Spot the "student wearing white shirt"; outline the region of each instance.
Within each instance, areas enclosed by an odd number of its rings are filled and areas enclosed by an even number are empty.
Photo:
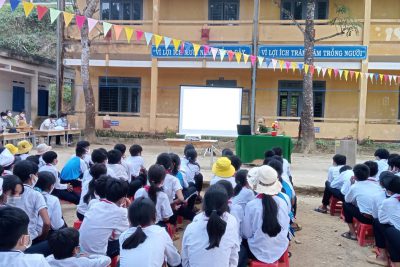
[[[232,185],[234,187],[236,186],[235,177],[234,178],[235,171],[236,173],[235,168],[231,165],[231,161],[226,157],[221,157],[214,163],[212,168],[212,172],[214,175],[210,182],[210,185],[216,184],[218,181],[223,180],[228,180]]]
[[[126,150],[126,146],[123,144],[116,144],[114,147],[115,150],[119,150],[120,151],[122,155],[121,160],[121,165],[125,168],[126,172],[127,173],[129,177],[129,181],[131,181],[132,175],[130,171],[130,167],[128,165],[126,161],[126,156],[125,154]]]
[[[248,258],[266,263],[273,263],[280,259],[288,248],[289,242],[288,236],[290,219],[288,206],[284,200],[277,195],[281,192],[282,186],[278,179],[278,173],[272,167],[264,165],[256,169],[253,175],[249,177],[249,182],[258,194],[256,198],[247,204],[245,210],[245,214],[241,229],[243,238],[247,239],[242,242],[244,252],[247,249]],[[247,263],[242,259],[247,256],[241,252],[241,262]]]
[[[238,236],[238,228],[236,218],[228,213],[228,196],[226,190],[220,185],[211,185],[205,194],[203,201],[203,212],[196,216],[192,223],[189,224],[185,230],[182,242],[182,266],[187,267],[222,266],[233,267],[238,265],[238,255],[240,244]]]
[[[0,229],[0,266],[37,267],[50,267],[43,256],[39,254],[24,254],[23,251],[30,247],[32,242],[29,235],[28,230],[29,218],[25,212],[18,208],[8,206],[0,209],[1,226]]]
[[[282,176],[284,177],[288,177],[291,184],[293,184],[292,179],[291,169],[290,168],[290,164],[287,159],[283,157],[283,152],[281,147],[275,147],[271,150],[276,154],[274,155],[281,157],[283,161],[283,172]]]
[[[80,246],[84,252],[101,255],[106,255],[112,258],[115,256],[119,255],[119,248],[118,239],[120,234],[124,231],[128,229],[129,225],[127,215],[127,210],[124,206],[126,205],[126,198],[128,187],[126,182],[107,176],[106,198],[99,201],[90,206],[88,211],[85,214],[85,219],[84,219],[80,229]]]
[[[369,179],[371,180],[375,180],[379,185],[379,177],[380,173],[378,173],[378,166],[377,162],[373,161],[367,161],[363,163],[368,166],[370,170],[370,175]]]
[[[138,190],[135,194],[135,199],[143,197],[148,198],[152,200],[156,208],[156,218],[155,223],[161,226],[165,227],[169,219],[173,214],[169,200],[167,195],[162,191],[162,187],[166,176],[165,168],[160,165],[152,165],[149,169],[148,173],[148,177],[150,185],[150,187],[142,188]]]
[[[100,148],[98,149],[94,149],[92,153],[91,154],[91,162],[94,164],[104,164],[107,168],[107,175],[116,178],[116,175],[114,171],[107,166],[108,161],[107,152],[104,148]],[[88,169],[84,172],[82,180],[82,187],[83,185],[83,184],[87,184],[92,180],[92,176],[90,174],[90,169]]]
[[[388,160],[389,170],[390,171],[398,176],[400,175],[400,156],[397,154],[391,154]]]
[[[139,197],[129,206],[128,215],[130,223],[130,228],[120,235],[119,241],[120,245],[120,267],[137,266],[155,267],[164,266],[165,258],[169,266],[181,266],[181,258],[170,237],[163,227],[161,227],[154,224],[156,219],[156,209],[153,202],[146,198]]]
[[[381,149],[377,149],[374,154],[376,160],[375,161],[378,165],[378,172],[377,174],[378,180],[380,175],[383,171],[387,171],[389,170],[388,159],[390,154],[388,150],[380,148]]]
[[[143,169],[144,171],[145,169],[144,164],[144,160],[141,154],[143,150],[141,146],[136,144],[134,144],[129,148],[130,155],[127,159],[126,157],[126,162],[129,168],[130,172],[133,177],[138,177]]]
[[[234,196],[232,200],[232,202],[241,206],[244,211],[246,204],[255,198],[255,196],[254,192],[250,187],[248,183],[247,178],[248,171],[246,170],[240,170],[235,174],[235,178],[236,186],[234,189]]]
[[[24,187],[22,182],[17,176],[13,175],[5,175],[0,178],[0,207],[3,207],[9,205],[13,206],[13,203],[19,199],[21,195],[24,191]]]
[[[331,183],[339,177],[340,173],[340,169],[345,165],[346,165],[346,156],[340,154],[336,154],[333,158],[333,165],[329,168],[327,181],[325,183],[325,187],[323,196],[322,201],[322,205],[315,209],[316,212],[324,213],[326,214],[328,210],[327,206],[329,205],[332,194],[331,187]]]
[[[8,149],[4,147],[0,147],[0,166],[1,166],[3,170],[2,169],[1,175],[12,175],[13,173],[13,169],[15,161],[15,157]]]
[[[111,263],[111,259],[109,257],[101,255],[88,255],[80,253],[79,242],[79,233],[77,229],[71,228],[65,228],[55,232],[50,236],[48,241],[51,248],[52,254],[46,258],[46,259],[50,266],[55,267],[107,267]]]
[[[185,146],[184,153],[184,158],[182,158],[181,163],[181,171],[184,173],[188,183],[195,186],[198,193],[198,199],[201,200],[200,192],[202,191],[203,185],[203,176],[200,171],[200,166],[197,162],[197,152],[192,144],[189,144]]]
[[[18,150],[17,154],[20,158],[22,160],[26,160],[27,157],[29,157],[29,152],[32,150],[33,146],[30,142],[26,140],[23,140],[19,142],[18,141],[17,148],[18,146]]]
[[[353,169],[354,174],[354,178],[352,178],[351,183],[352,184],[349,191],[345,196],[345,203],[343,203],[343,212],[345,217],[345,221],[349,227],[349,231],[342,234],[342,237],[352,240],[357,240],[355,231],[353,223],[353,218],[355,218],[360,222],[366,224],[372,225],[373,221],[372,213],[373,201],[374,196],[382,190],[380,186],[376,183],[374,179],[369,179],[370,173],[368,166],[364,164],[357,164]]]
[[[108,168],[109,168],[114,171],[115,175],[115,178],[120,179],[124,181],[130,182],[131,178],[129,172],[128,174],[128,170],[121,164],[122,160],[122,153],[118,150],[114,149],[109,151],[108,151],[107,155],[108,159]]]

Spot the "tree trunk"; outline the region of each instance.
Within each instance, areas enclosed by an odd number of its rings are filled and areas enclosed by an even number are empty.
[[[313,76],[310,71],[306,74],[304,74],[303,83],[303,104],[301,118],[300,122],[301,126],[300,140],[301,144],[301,149],[303,153],[309,153],[315,151],[315,134],[314,123],[313,90]],[[305,51],[304,58],[304,63],[309,65],[310,67],[314,65],[314,20],[315,4],[315,0],[307,0],[306,21],[304,39],[304,47]]]

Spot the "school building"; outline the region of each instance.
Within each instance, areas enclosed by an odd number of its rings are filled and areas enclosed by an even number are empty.
[[[110,114],[114,130],[121,131],[157,132],[178,131],[179,91],[181,85],[236,86],[244,88],[242,113],[244,122],[249,120],[251,91],[251,64],[214,60],[209,57],[192,58],[190,48],[182,54],[175,54],[172,47],[166,48],[162,45],[157,49],[147,46],[144,40],[127,42],[125,34],[121,34],[120,40],[115,40],[115,31],[107,38],[94,38],[99,33],[94,30],[91,34],[93,38],[91,45],[91,81],[96,101],[96,129],[103,129],[103,115]],[[252,51],[254,2],[248,0],[100,0],[99,11],[94,18],[121,25],[128,25],[135,29],[196,43],[220,47],[231,50],[300,62],[302,58],[303,35],[283,11],[270,0],[260,0],[258,31],[258,51]],[[358,35],[339,36],[319,42],[315,64],[322,67],[339,68],[356,71],[394,75],[400,75],[400,0],[317,0],[315,29],[316,39],[336,32],[336,28],[328,23],[335,15],[336,4],[346,3],[352,15],[362,26]],[[315,74],[314,91],[316,138],[343,138],[350,137],[360,140],[367,138],[378,140],[400,140],[399,83],[373,84],[365,79],[329,79],[328,74],[323,78]],[[256,120],[262,116],[269,122],[280,120],[282,131],[296,138],[298,132],[299,118],[302,106],[302,77],[299,72],[274,70],[265,64],[257,69],[256,86]],[[79,29],[70,26],[67,31],[67,54],[66,65],[75,67],[76,75],[74,92],[76,114],[83,123],[85,108],[79,68],[80,62]],[[291,10],[298,21],[304,24],[306,0],[282,0],[282,7]],[[77,0],[82,8],[86,1]]]

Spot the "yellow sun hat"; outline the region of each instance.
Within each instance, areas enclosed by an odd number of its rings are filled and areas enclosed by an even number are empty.
[[[29,141],[25,140],[21,140],[23,141],[18,142],[17,146],[18,148],[18,154],[25,154],[31,151],[33,146],[32,145]]]
[[[226,157],[221,157],[215,162],[212,168],[212,172],[217,176],[223,178],[228,178],[233,176],[235,172],[235,168],[231,165],[231,161]]]
[[[18,148],[12,144],[6,144],[4,147],[8,149],[12,155],[14,155],[18,153]]]

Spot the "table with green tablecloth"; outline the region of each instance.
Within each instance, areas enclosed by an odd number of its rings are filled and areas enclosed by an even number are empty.
[[[282,149],[284,158],[291,162],[291,156],[293,145],[291,137],[287,136],[277,136],[255,135],[243,135],[237,137],[236,144],[236,153],[243,163],[250,163],[257,159],[264,159],[264,152],[271,149],[275,147],[279,147]]]

